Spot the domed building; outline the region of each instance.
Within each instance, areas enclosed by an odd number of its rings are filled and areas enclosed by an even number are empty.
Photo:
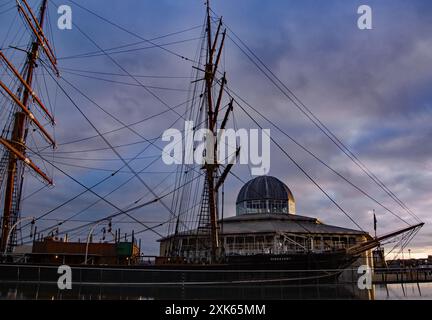
[[[316,218],[296,214],[296,206],[293,194],[286,184],[273,176],[259,176],[247,182],[240,190],[237,197],[236,215],[218,220],[219,236],[219,245],[225,255],[253,255],[267,253],[276,254],[283,254],[289,252],[302,252],[307,251],[320,252],[350,247],[373,238],[367,232],[325,224]],[[176,254],[182,257],[194,259],[204,241],[206,234],[199,230],[190,230],[160,239],[160,256],[172,256],[172,248],[176,248]]]
[[[236,206],[237,215],[250,214],[263,214],[267,213],[272,214],[295,214],[295,202],[294,197],[291,191],[283,182],[276,178],[271,176],[260,176],[247,182],[241,189],[237,197]]]

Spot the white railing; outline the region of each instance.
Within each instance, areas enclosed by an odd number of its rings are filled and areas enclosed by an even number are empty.
[[[317,241],[312,244],[306,240],[299,243],[292,241],[273,241],[245,243],[229,243],[224,245],[225,255],[244,255],[267,254],[283,254],[303,252],[308,251],[319,252],[330,251],[336,249],[346,248],[349,245],[345,242],[341,241],[329,242]],[[183,245],[181,248],[181,255],[187,258],[205,257],[208,250],[201,248],[196,249],[196,245]]]

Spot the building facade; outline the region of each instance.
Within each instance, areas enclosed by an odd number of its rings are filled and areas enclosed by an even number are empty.
[[[363,231],[339,227],[322,223],[319,219],[296,214],[295,200],[292,192],[284,183],[275,177],[267,176],[261,176],[247,182],[239,191],[236,203],[236,215],[219,221],[219,245],[223,254],[228,256],[233,255],[280,254],[311,251],[316,252],[329,251],[353,246],[371,239],[370,235]],[[208,250],[206,246],[205,234],[201,234],[196,229],[170,236],[160,239],[160,255],[164,257],[179,256],[188,261],[198,260],[207,258]]]

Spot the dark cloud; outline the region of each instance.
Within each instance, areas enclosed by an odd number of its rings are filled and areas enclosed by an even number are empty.
[[[430,193],[432,162],[431,134],[432,105],[430,92],[432,73],[431,5],[424,1],[369,1],[373,9],[374,30],[361,32],[356,26],[358,1],[271,1],[214,1],[215,11],[224,16],[225,21],[332,131],[339,137],[425,222],[431,222],[427,212],[432,204]],[[229,86],[322,159],[404,218],[414,221],[354,165],[271,84],[266,80],[228,38],[224,60]],[[128,6],[115,1],[89,3],[84,5],[148,39],[202,24],[204,6],[196,1],[129,1]],[[403,222],[389,214],[330,172],[272,128],[272,134],[355,219],[368,232],[373,228],[370,210],[377,209],[379,231],[384,232],[404,226]],[[168,108],[143,88],[86,78],[64,72],[63,76],[123,123],[130,124]],[[122,74],[124,69],[133,74],[190,76],[192,63],[156,48],[127,53],[111,55],[121,68],[104,56],[74,59],[59,59],[61,68],[84,69]],[[315,216],[327,223],[350,227],[352,223],[319,192],[276,147],[272,146],[270,173],[285,181],[292,190],[297,200],[299,214]],[[56,159],[70,165],[58,164],[65,171],[89,187],[111,173],[70,166],[75,165],[115,170],[123,166],[122,161],[96,161],[95,158],[113,159],[117,156],[110,150],[72,152],[107,147],[102,138],[92,138],[81,142],[59,146],[57,156],[70,159]],[[56,113],[57,120],[56,137],[60,143],[93,136],[96,132],[70,102],[58,90]],[[107,24],[78,8],[73,7],[75,23],[101,47],[108,48],[134,42],[139,40]],[[56,172],[56,189],[48,189],[25,201],[22,214],[40,215],[81,192],[83,187]],[[179,117],[176,113],[170,112],[133,127],[137,134],[126,128],[106,136],[112,145],[126,144],[157,136]],[[71,31],[54,30],[54,38],[59,58],[97,50],[98,49],[75,28]],[[65,84],[61,83],[101,133],[123,126]],[[140,198],[150,200],[154,196],[135,178],[107,198],[122,209]],[[175,174],[155,188],[174,168],[157,161],[140,177],[160,194],[174,183]],[[98,200],[96,196],[87,193],[51,215],[57,219],[70,216]],[[230,176],[225,188],[225,215],[233,215],[235,211],[235,198],[243,182]],[[159,203],[133,212],[142,221],[163,221],[170,215]],[[190,79],[161,79],[139,78],[143,84],[186,90],[190,87]],[[432,231],[427,224],[412,244],[413,252],[424,254],[432,249],[429,241]],[[189,99],[186,92],[152,89],[170,107]],[[101,195],[107,194],[131,177],[131,173],[121,173],[94,190]],[[95,220],[116,210],[101,202],[78,217]],[[169,46],[171,50],[190,58],[195,58],[198,40]],[[116,148],[125,159],[135,156],[146,147],[146,143]],[[159,43],[200,37],[200,28],[155,41]],[[144,233],[142,237],[145,253],[157,253],[156,234]],[[251,128],[256,126],[237,108],[236,119],[238,126]],[[233,171],[245,181],[251,178],[248,166],[239,165]],[[133,79],[121,76],[93,74],[104,79],[134,83]],[[128,218],[121,218],[122,232],[142,229],[139,225],[127,225]],[[141,170],[151,159],[131,162],[134,170]],[[28,194],[40,187],[36,181],[29,179],[26,190]],[[5,37],[8,19],[1,19],[0,37]],[[160,149],[151,146],[144,154],[159,155]],[[56,17],[55,8],[50,8],[52,17]],[[52,82],[49,91],[57,92]],[[182,114],[186,108],[175,109]],[[163,234],[167,232],[166,227],[159,230]],[[159,140],[157,146],[164,147]]]

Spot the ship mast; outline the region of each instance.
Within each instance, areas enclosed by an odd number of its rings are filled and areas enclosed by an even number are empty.
[[[37,127],[47,141],[54,147],[55,141],[36,118],[31,111],[29,106],[31,101],[35,101],[46,117],[54,124],[54,118],[44,106],[32,88],[34,72],[37,67],[37,61],[39,57],[39,49],[42,47],[44,53],[50,62],[54,71],[58,75],[55,56],[43,32],[43,28],[47,6],[47,0],[42,0],[39,16],[37,19],[26,0],[21,0],[17,2],[18,10],[32,31],[34,40],[31,46],[31,50],[27,54],[26,67],[21,75],[4,54],[0,51],[0,59],[19,81],[23,89],[21,98],[14,94],[4,83],[0,81],[0,86],[14,102],[20,108],[15,113],[13,119],[13,128],[10,140],[1,137],[0,142],[7,151],[8,155],[3,215],[0,244],[0,252],[6,250],[11,251],[13,245],[7,241],[11,226],[17,220],[19,212],[21,197],[21,190],[24,178],[20,173],[19,166],[24,164],[28,166],[47,183],[52,184],[51,179],[34,164],[26,155],[26,140],[30,122]]]
[[[225,73],[222,74],[222,78],[218,81],[216,80],[218,67],[221,57],[226,34],[226,29],[221,33],[222,19],[220,19],[214,38],[212,35],[210,8],[209,0],[206,2],[207,16],[207,25],[206,29],[207,37],[207,59],[204,72],[206,108],[207,114],[206,128],[213,137],[206,137],[214,143],[212,144],[207,143],[208,148],[213,148],[213,150],[206,150],[206,161],[203,167],[205,171],[205,178],[206,180],[204,194],[207,192],[208,198],[208,207],[210,230],[210,239],[211,245],[210,250],[210,262],[214,263],[218,261],[220,257],[220,250],[218,220],[218,190],[223,183],[232,167],[232,164],[228,164],[220,176],[218,174],[220,164],[217,162],[218,148],[218,130],[225,129],[228,118],[233,109],[233,99],[231,99],[220,126],[218,126],[218,116],[220,109],[226,81]],[[219,92],[213,97],[214,82],[219,82]],[[238,155],[240,149],[238,147],[235,155]],[[220,43],[218,40],[222,33]]]
[[[216,260],[219,243],[217,228],[217,218],[216,195],[214,184],[215,173],[217,169],[215,161],[209,161],[205,165],[208,192],[209,212],[210,216],[211,254],[211,263]],[[207,129],[211,130],[212,134],[214,132],[211,128],[214,121],[212,90],[212,85],[214,77],[213,52],[212,47],[212,41],[209,0],[207,2],[207,60],[205,68],[205,93],[207,100]],[[210,150],[206,150],[207,154]]]

